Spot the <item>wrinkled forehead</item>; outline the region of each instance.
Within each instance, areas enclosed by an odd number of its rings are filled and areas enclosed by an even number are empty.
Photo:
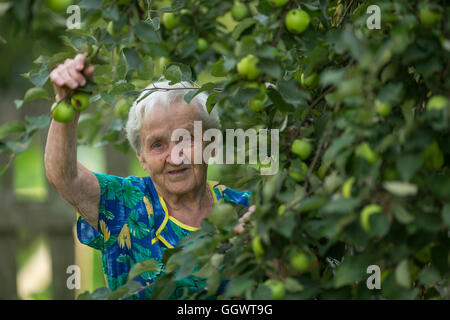
[[[183,97],[167,105],[159,103],[155,103],[151,108],[144,108],[143,110],[147,109],[147,111],[143,111],[142,115],[144,120],[142,129],[146,131],[157,129],[176,130],[174,129],[182,128],[193,127],[195,121],[200,121],[199,109],[195,105],[187,104],[185,103]]]

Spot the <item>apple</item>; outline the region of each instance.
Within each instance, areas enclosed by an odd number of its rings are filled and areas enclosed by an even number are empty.
[[[70,105],[65,101],[61,101],[54,109],[52,113],[52,118],[59,122],[67,122],[71,120],[73,118],[75,111],[71,105]]]
[[[289,32],[296,34],[300,34],[306,30],[310,22],[310,19],[309,14],[305,11],[297,9],[291,9],[287,14],[285,20],[285,25]]]
[[[355,181],[355,178],[353,177],[349,178],[344,182],[344,183],[342,187],[342,195],[346,198],[350,198],[351,196],[352,186]]]
[[[198,38],[197,41],[197,49],[199,52],[203,52],[208,48],[208,44],[207,40],[206,40],[203,38]]]
[[[319,76],[317,72],[314,72],[308,76],[304,76],[306,75],[303,73],[301,75],[300,81],[302,86],[309,89],[313,89],[316,88],[319,82]]]
[[[261,236],[257,235],[252,239],[252,246],[253,252],[254,252],[256,256],[260,256],[264,254],[264,249],[261,242],[260,237]]]
[[[79,92],[81,93],[74,93],[71,98],[71,102],[72,106],[75,110],[77,110],[81,111],[87,108],[89,103],[89,98],[90,98],[89,94]]]
[[[260,60],[258,58],[251,54],[250,54],[240,60],[237,65],[237,70],[240,75],[245,77],[250,80],[252,80],[256,79],[259,75],[259,69],[257,68],[257,64]]]
[[[440,95],[433,95],[428,101],[426,108],[428,110],[440,110],[444,108],[448,103],[448,99],[444,96]]]
[[[128,115],[130,107],[130,105],[126,99],[121,99],[116,103],[115,108],[115,115],[121,118],[126,118]]]
[[[61,13],[66,12],[68,5],[69,7],[72,3],[72,0],[46,0],[46,3],[49,8],[54,11],[57,12]]]
[[[284,204],[281,204],[278,208],[278,215],[282,215],[285,211],[286,207]]]
[[[264,109],[264,105],[268,98],[267,94],[265,92],[261,92],[263,93],[258,94],[251,100],[249,105],[251,110],[254,112],[259,112],[263,110]]]
[[[362,211],[360,217],[360,223],[362,227],[365,232],[369,233],[371,229],[370,222],[370,216],[377,213],[381,213],[383,211],[381,207],[379,205],[371,204],[366,206],[365,206]]]
[[[378,159],[378,155],[375,153],[367,142],[362,142],[356,149],[356,155],[363,158],[368,162],[371,164],[375,163]]]
[[[310,155],[312,150],[312,147],[310,143],[306,141],[298,139],[297,139],[292,143],[291,150],[294,154],[295,154],[299,155],[302,160],[303,160],[307,159]]]
[[[208,217],[208,220],[216,226],[221,228],[225,226],[233,220],[237,219],[237,214],[232,205],[228,203],[219,203],[214,206],[213,210]]]
[[[285,286],[283,282],[279,280],[273,279],[267,279],[264,284],[268,287],[269,287],[272,293],[271,299],[274,300],[280,300],[284,298],[285,294]]]
[[[110,21],[107,26],[107,32],[112,36],[116,37],[117,35],[114,31],[114,22],[112,21]],[[129,29],[128,25],[124,25],[121,30],[121,34],[123,35],[127,34]]]
[[[385,117],[389,115],[391,111],[392,107],[391,106],[389,103],[385,103],[377,99],[376,101],[375,99],[375,105],[376,111],[380,116]]]
[[[304,180],[308,171],[308,166],[303,162],[299,160],[294,160],[291,165],[289,170],[289,174],[292,178],[298,182],[300,182]]]
[[[438,141],[433,141],[424,151],[424,164],[427,169],[432,170],[437,170],[441,168],[443,166],[444,162],[444,157],[441,151],[437,142]]]
[[[169,58],[165,57],[160,57],[158,62],[159,66],[159,68],[161,71],[161,73],[164,69],[171,61]]]
[[[303,272],[307,270],[310,267],[311,263],[310,259],[307,254],[303,253],[305,252],[300,251],[293,256],[290,261],[292,266],[298,271]]]
[[[179,18],[175,13],[171,12],[164,12],[162,18],[163,25],[169,30],[171,30],[175,28],[179,25]]]
[[[234,20],[239,21],[247,17],[248,13],[248,9],[246,5],[240,2],[235,2],[232,7],[231,10],[231,14]]]
[[[420,10],[419,14],[419,18],[422,25],[426,27],[431,27],[441,20],[443,15],[439,12],[434,11],[430,8],[429,7],[425,7]]]
[[[277,7],[281,7],[285,5],[290,1],[288,0],[270,0],[268,1],[272,6]]]

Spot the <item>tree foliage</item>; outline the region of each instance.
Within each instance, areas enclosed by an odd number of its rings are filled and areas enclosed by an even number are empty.
[[[20,106],[52,95],[48,80],[50,69],[82,51],[96,68],[95,79],[84,90],[91,93],[90,106],[80,119],[79,142],[93,144],[114,144],[119,151],[128,152],[129,146],[122,133],[126,117],[126,110],[147,85],[162,76],[174,83],[184,80],[192,81],[197,89],[184,97],[188,102],[196,92],[209,92],[208,107],[218,106],[224,128],[280,128],[280,172],[273,176],[261,176],[257,167],[239,166],[224,169],[224,184],[250,188],[256,209],[245,232],[237,236],[233,231],[236,219],[221,227],[205,220],[200,231],[192,233],[183,243],[193,240],[195,244],[180,250],[167,250],[165,257],[166,271],[155,283],[154,298],[167,298],[170,293],[166,290],[180,275],[193,272],[193,261],[201,266],[195,275],[206,279],[208,292],[190,298],[214,297],[222,276],[231,279],[222,298],[273,299],[270,279],[281,281],[285,289],[284,299],[376,298],[403,299],[449,298],[450,157],[449,104],[450,19],[448,6],[435,1],[392,1],[290,0],[282,7],[273,7],[269,1],[243,1],[249,14],[239,21],[232,20],[230,11],[234,2],[221,0],[179,0],[170,2],[121,0],[78,1],[82,14],[82,29],[65,31],[62,38],[67,47],[63,52],[36,58],[36,68],[26,75],[34,86],[16,103]],[[0,125],[0,151],[11,154],[21,152],[32,133],[48,126],[48,115]],[[305,10],[311,19],[305,32],[291,33],[285,26],[285,17],[291,9]],[[121,298],[140,289],[132,282],[114,294],[103,288],[94,293],[93,298]],[[381,272],[381,289],[369,290],[366,284],[369,265],[379,265]],[[239,71],[239,62],[250,55],[256,58],[257,75],[244,77]],[[312,152],[304,159],[290,149],[295,140],[308,141],[312,146]],[[372,15],[366,11],[373,4],[380,9],[380,29],[369,29],[367,21]],[[165,25],[163,15],[172,12],[178,19],[176,25]],[[257,109],[248,107],[255,97],[264,102]],[[431,107],[429,101],[442,95],[440,106]],[[133,272],[155,271],[150,263]],[[307,170],[300,180],[298,170],[306,165]]]

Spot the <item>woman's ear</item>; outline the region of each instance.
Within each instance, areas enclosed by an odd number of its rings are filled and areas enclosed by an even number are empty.
[[[143,170],[146,170],[146,165],[145,158],[141,155],[139,151],[136,151],[136,156],[138,159]]]

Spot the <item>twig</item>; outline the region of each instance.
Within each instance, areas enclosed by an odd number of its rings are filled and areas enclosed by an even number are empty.
[[[136,89],[136,91],[141,92],[153,90],[162,90],[166,91],[179,90],[194,90],[201,89],[201,87],[191,87],[173,88],[167,88],[155,87],[151,87],[153,88]],[[213,88],[214,92],[215,91],[221,92],[223,90],[220,88]]]
[[[321,94],[315,99],[314,99],[308,107],[305,115],[301,121],[299,125],[299,128],[300,130],[304,122],[309,115],[313,107],[314,108],[324,97],[324,96],[334,90],[335,88],[334,86],[330,86]]]
[[[348,12],[354,1],[355,0],[350,0],[350,1],[344,12],[339,21],[337,25],[336,26],[337,29],[343,22]]]

